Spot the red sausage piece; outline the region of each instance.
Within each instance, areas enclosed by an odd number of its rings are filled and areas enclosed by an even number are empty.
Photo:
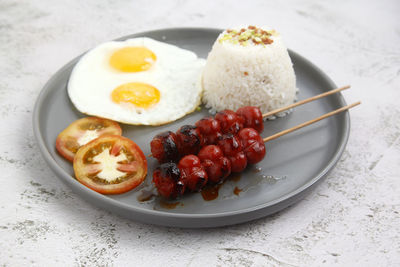
[[[262,138],[255,129],[251,128],[243,128],[238,134],[238,136],[242,144],[243,148],[243,152],[245,153],[247,160],[249,164],[254,164],[259,162],[262,161],[265,156],[266,152],[265,144],[264,143]]]
[[[239,130],[243,128],[243,118],[237,115],[234,111],[230,110],[224,110],[220,112],[219,112],[215,115],[215,119],[220,123],[222,133],[224,134],[229,133],[235,134],[240,131]]]
[[[221,129],[220,124],[218,121],[211,117],[207,117],[197,121],[195,125],[197,126],[203,136],[204,140],[204,144],[208,145],[215,144],[216,144],[218,140],[221,135]]]
[[[157,167],[153,173],[153,181],[160,195],[166,198],[174,199],[183,194],[185,190],[185,186],[183,182],[182,182],[180,178],[181,174],[178,166],[174,163],[165,163]]]
[[[154,137],[150,144],[151,148],[152,156],[157,159],[160,163],[170,162],[172,161],[174,162],[179,160],[179,153],[177,143],[177,139],[176,134],[170,131],[166,131],[159,134]]]
[[[262,114],[261,110],[257,107],[251,106],[244,106],[246,107],[239,108],[236,112],[239,116],[243,118],[243,127],[248,128],[252,128],[256,130],[256,131],[260,133],[263,131],[264,127],[263,121]]]
[[[181,159],[178,165],[181,172],[181,178],[186,187],[191,191],[195,192],[199,190],[204,187],[208,180],[208,177],[206,172],[201,164],[200,160],[197,156],[193,155],[187,155]]]
[[[176,133],[178,144],[178,150],[180,154],[180,156],[183,156],[191,154],[197,154],[203,145],[203,138],[201,134],[199,129],[195,126],[189,125],[183,125]]]

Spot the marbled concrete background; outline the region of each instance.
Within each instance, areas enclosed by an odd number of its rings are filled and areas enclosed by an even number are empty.
[[[128,0],[100,1],[0,0],[0,178],[0,266],[304,266],[400,266],[400,75],[400,2],[396,0],[378,1],[230,1],[226,0],[210,1],[160,1]],[[341,161],[325,180],[303,201],[273,216],[237,226],[204,230],[186,230],[146,225],[123,219],[88,204],[72,192],[50,171],[40,154],[32,133],[31,119],[34,102],[42,87],[55,71],[77,55],[102,42],[140,31],[175,26],[227,27],[247,24],[270,25],[281,32],[288,46],[321,67],[338,85],[351,84],[353,89],[343,92],[348,103],[361,100],[363,104],[351,111],[352,126],[350,139]]]

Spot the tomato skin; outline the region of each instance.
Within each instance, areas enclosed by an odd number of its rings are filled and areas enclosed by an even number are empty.
[[[97,117],[86,117],[77,120],[73,122],[59,134],[56,140],[56,149],[61,156],[68,160],[72,162],[76,153],[81,146],[78,142],[78,138],[84,134],[88,130],[94,130],[98,131],[98,136],[107,135],[122,135],[122,130],[120,126],[117,122],[110,120]]]
[[[67,149],[64,149],[65,145],[66,147],[66,142],[69,142],[67,141],[63,141],[61,137],[60,139],[59,136],[56,140],[56,149],[59,154],[69,161],[73,161],[75,154],[75,153]],[[78,148],[80,147],[76,146],[76,150],[80,149]]]
[[[106,135],[95,139],[81,147],[75,155],[73,163],[73,167],[76,179],[82,184],[95,191],[102,194],[120,194],[131,190],[141,184],[144,180],[147,174],[147,161],[145,156],[139,146],[131,140],[125,137],[117,135]],[[125,164],[121,164],[121,168],[116,168],[121,171],[131,169],[135,166],[136,173],[125,180],[112,183],[101,182],[93,180],[93,178],[89,177],[88,171],[91,165],[97,165],[93,164],[87,163],[86,155],[94,148],[96,149],[103,144],[107,144],[112,142],[115,146],[119,146],[129,152],[134,160]]]

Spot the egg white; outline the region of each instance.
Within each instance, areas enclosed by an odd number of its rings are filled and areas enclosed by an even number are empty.
[[[123,41],[116,41],[103,43],[86,53],[75,66],[71,74],[68,84],[68,94],[73,104],[80,112],[90,115],[106,118],[127,124],[140,125],[161,125],[176,120],[193,111],[200,103],[202,90],[200,80],[202,70],[205,64],[205,60],[197,57],[194,52],[148,38],[136,38]],[[157,58],[152,67],[145,71],[129,73],[116,70],[109,63],[110,56],[117,50],[129,46],[144,46],[153,52]],[[120,85],[131,82],[140,82],[149,84],[157,88],[160,92],[160,99],[158,103],[148,108],[140,108],[128,103],[117,104],[111,100],[111,92]]]

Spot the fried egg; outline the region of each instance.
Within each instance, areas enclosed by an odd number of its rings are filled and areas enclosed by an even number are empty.
[[[117,121],[128,124],[139,125],[160,125],[176,120],[193,111],[200,103],[202,90],[200,80],[202,70],[205,64],[205,60],[197,57],[195,53],[175,46],[148,38],[136,38],[120,41],[106,42],[96,47],[85,54],[74,67],[68,83],[68,94],[73,104],[80,112]]]

